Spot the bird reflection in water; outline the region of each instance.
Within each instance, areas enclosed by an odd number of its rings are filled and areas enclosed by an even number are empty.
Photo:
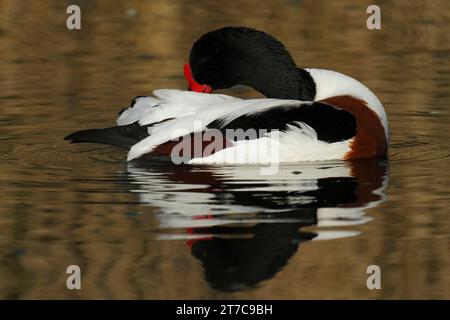
[[[385,200],[384,191],[388,182],[388,171],[387,160],[371,159],[354,162],[312,163],[280,166],[278,173],[272,176],[261,176],[259,166],[177,166],[164,163],[129,163],[127,176],[133,186],[131,191],[138,193],[140,203],[157,208],[156,215],[160,222],[159,240],[186,240],[193,256],[202,262],[206,280],[213,288],[224,291],[236,291],[248,289],[267,279],[274,277],[279,270],[284,267],[303,242],[314,240],[328,240],[359,235],[357,230],[336,230],[336,228],[363,224],[373,219],[365,214],[366,209],[375,207]]]

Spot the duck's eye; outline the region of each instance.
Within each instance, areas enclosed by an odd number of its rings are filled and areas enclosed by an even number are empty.
[[[208,60],[207,57],[200,57],[199,59],[198,57],[197,64],[199,65],[204,63]]]

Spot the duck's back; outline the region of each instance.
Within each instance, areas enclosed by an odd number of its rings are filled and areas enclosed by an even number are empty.
[[[338,72],[330,70],[309,68],[307,70],[313,78],[316,84],[316,92],[315,101],[319,101],[336,97],[345,96],[350,96],[365,102],[368,108],[377,114],[384,128],[386,137],[389,138],[389,132],[387,116],[384,108],[381,102],[373,92],[363,84],[357,80],[353,78]]]

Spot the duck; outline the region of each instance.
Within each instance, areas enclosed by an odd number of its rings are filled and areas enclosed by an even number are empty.
[[[358,80],[336,71],[310,68],[299,68],[286,48],[281,42],[263,31],[247,27],[225,27],[203,34],[192,46],[189,56],[189,61],[184,67],[184,75],[188,83],[188,90],[168,89],[153,90],[153,96],[136,96],[130,105],[119,112],[116,126],[98,129],[87,129],[74,132],[64,138],[72,143],[99,143],[117,146],[128,149],[127,161],[169,158],[175,163],[202,164],[273,163],[312,161],[345,160],[386,157],[389,143],[389,130],[386,112],[381,102],[374,93]],[[250,87],[265,96],[264,98],[246,99],[218,93],[217,90],[230,88],[238,85]]]

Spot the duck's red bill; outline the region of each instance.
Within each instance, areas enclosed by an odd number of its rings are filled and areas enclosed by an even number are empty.
[[[189,86],[188,90],[196,92],[208,93],[212,92],[212,87],[208,85],[204,84],[200,84],[195,81],[192,75],[191,69],[189,64],[185,64],[184,67],[184,74],[189,84]]]

